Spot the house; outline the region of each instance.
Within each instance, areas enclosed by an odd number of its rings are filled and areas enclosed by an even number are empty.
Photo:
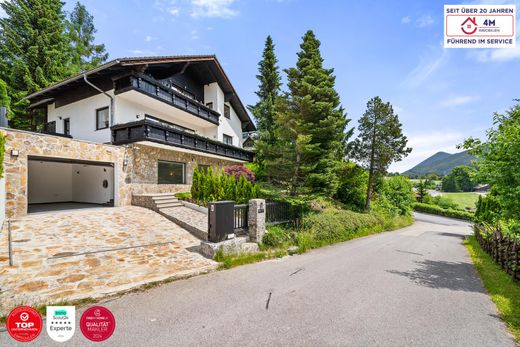
[[[189,190],[193,171],[196,166],[220,168],[253,160],[253,153],[242,147],[243,132],[255,131],[255,126],[218,60],[212,55],[128,58],[116,59],[27,96],[31,108],[44,110],[47,120],[45,134],[0,128],[6,139],[4,167],[5,176],[0,183],[0,191],[5,188],[5,195],[0,193],[0,206],[5,206],[6,217],[21,217],[36,206],[61,203],[92,204],[107,206],[123,206],[131,203],[133,194],[172,193]]]
[[[255,132],[243,132],[242,147],[245,149],[249,150],[254,151],[255,145],[255,143],[258,138],[258,132],[254,131]]]

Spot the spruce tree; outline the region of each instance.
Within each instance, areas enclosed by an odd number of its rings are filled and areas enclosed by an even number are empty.
[[[368,184],[366,196],[365,209],[369,210],[374,188],[378,181],[383,177],[391,163],[398,161],[405,157],[410,153],[412,149],[407,147],[407,139],[402,132],[402,126],[390,103],[384,103],[380,97],[373,97],[367,104],[367,109],[359,121],[358,131],[359,135],[354,144],[354,157],[359,160],[368,172]]]
[[[341,105],[339,96],[335,89],[335,77],[332,69],[323,68],[323,59],[320,52],[320,42],[311,30],[304,34],[296,66],[287,70],[289,92],[284,97],[286,101],[278,102],[278,122],[288,134],[284,135],[285,141],[293,150],[293,154],[285,153],[295,160],[291,190],[294,195],[298,187],[302,185],[310,192],[333,196],[338,186],[337,168],[345,156],[346,142],[353,132],[345,130],[349,122]],[[277,148],[284,153],[289,148]]]
[[[0,80],[0,107],[5,107],[6,109],[6,113],[8,118],[12,117],[11,116],[10,106],[11,102],[8,92],[7,84],[1,79]]]
[[[260,133],[265,133],[271,138],[274,124],[274,106],[276,99],[280,94],[281,80],[279,72],[278,62],[274,50],[274,44],[271,36],[267,36],[264,49],[262,56],[262,60],[258,63],[258,70],[259,74],[255,76],[259,82],[258,92],[255,92],[259,99],[255,105],[249,107],[257,122],[257,127]]]
[[[35,130],[38,124],[43,124],[43,114],[27,110],[28,102],[24,97],[70,75],[70,61],[67,53],[69,49],[68,39],[64,29],[65,24],[63,8],[63,3],[59,0],[12,0],[5,2],[1,2],[1,6],[5,13],[4,17],[0,19],[0,78],[6,82],[9,88],[9,95],[12,101],[12,110],[14,114],[11,120],[12,125],[17,128]]]
[[[70,45],[72,64],[75,73],[76,73],[94,68],[106,61],[108,57],[108,53],[106,53],[104,44],[94,44],[96,31],[93,21],[93,17],[81,3],[77,2],[73,10],[70,14],[66,27],[67,34],[70,41]]]

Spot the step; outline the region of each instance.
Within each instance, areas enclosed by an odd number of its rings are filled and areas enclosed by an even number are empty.
[[[154,200],[152,201],[156,204],[169,203],[175,203],[180,201],[176,198],[170,198],[168,199],[162,199]]]
[[[156,203],[156,206],[159,210],[165,208],[176,207],[180,207],[185,206],[180,202],[167,202],[165,203]]]
[[[152,196],[152,198],[154,201],[163,200],[173,199],[178,200],[178,199],[175,195],[175,194],[166,194],[164,195],[160,195]]]

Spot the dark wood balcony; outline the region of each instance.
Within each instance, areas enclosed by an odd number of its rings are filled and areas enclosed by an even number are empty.
[[[194,134],[189,133],[148,119],[144,119],[139,121],[116,125],[111,128],[112,134],[113,144],[119,145],[142,141],[149,141],[201,152],[249,162],[253,161],[253,153],[244,149],[216,141]]]
[[[207,121],[217,125],[219,124],[219,113],[207,107],[196,100],[173,89],[166,86],[160,82],[150,77],[143,75],[130,75],[121,78],[115,81],[115,94],[119,94],[131,90],[135,90],[162,101]]]

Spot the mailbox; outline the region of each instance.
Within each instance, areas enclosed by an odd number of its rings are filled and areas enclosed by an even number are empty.
[[[208,240],[211,242],[218,242],[226,240],[228,234],[232,234],[234,231],[234,201],[221,201],[217,202],[208,202],[208,229],[209,227]]]

